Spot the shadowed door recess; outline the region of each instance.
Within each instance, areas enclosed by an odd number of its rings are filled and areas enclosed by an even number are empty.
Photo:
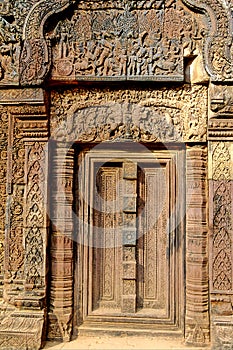
[[[182,151],[161,151],[139,155],[125,152],[113,152],[106,158],[102,152],[80,152],[79,157],[80,166],[76,193],[79,198],[78,204],[79,220],[77,277],[77,295],[76,304],[78,317],[77,321],[79,332],[97,329],[121,330],[127,332],[150,332],[183,333],[183,295],[184,291],[182,255],[183,254],[181,209],[182,203],[180,170],[176,164],[182,164]]]

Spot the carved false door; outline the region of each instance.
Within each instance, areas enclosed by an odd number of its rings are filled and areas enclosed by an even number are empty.
[[[176,151],[162,151],[138,155],[131,153],[110,152],[107,158],[102,152],[82,152],[79,157],[79,179],[77,188],[79,220],[78,249],[78,281],[77,286],[78,292],[77,309],[79,309],[78,318],[79,332],[98,326],[117,330],[154,332],[164,330],[168,332],[182,332],[183,295],[184,291],[182,273],[182,232],[180,220],[180,206],[178,189],[179,171],[176,167],[177,161],[181,161],[181,154]],[[135,322],[140,324],[139,328],[135,326]]]

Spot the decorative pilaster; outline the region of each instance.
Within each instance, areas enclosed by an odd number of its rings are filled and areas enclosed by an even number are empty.
[[[26,167],[27,171],[26,178],[26,197],[25,206],[26,210],[25,221],[25,236],[24,240],[25,252],[25,262],[24,266],[25,280],[25,290],[30,291],[42,288],[44,289],[46,284],[45,278],[46,270],[46,266],[45,262],[46,258],[47,234],[46,235],[47,227],[47,206],[46,208],[47,200],[47,185],[46,181],[47,167],[47,163],[46,144],[38,141],[29,142],[26,143]]]
[[[207,188],[206,184],[207,168],[207,151],[205,146],[200,147],[196,146],[187,148],[187,176],[186,232],[187,237],[186,242],[186,307],[185,334],[186,342],[194,345],[203,346],[209,343],[209,326],[208,281],[207,228],[207,205],[206,192]]]
[[[61,338],[65,341],[69,341],[71,336],[72,326],[73,304],[73,217],[72,205],[73,201],[73,179],[74,157],[74,150],[69,148],[68,144],[57,142],[52,153],[53,159],[53,172],[51,175],[51,186],[52,190],[51,207],[51,215],[52,231],[50,256],[51,262],[51,282],[50,299],[49,322],[49,327],[48,338]]]
[[[10,113],[9,124],[8,144],[7,195],[5,248],[5,268],[4,291],[4,301],[0,307],[0,348],[5,349],[40,349],[44,337],[46,314],[46,278],[47,268],[46,264],[47,234],[48,229],[47,218],[47,167],[48,169],[46,146],[48,138],[47,117],[44,105],[43,91],[38,89],[32,93],[31,89],[23,90],[10,90],[2,96],[4,103],[10,105],[9,109]],[[36,99],[31,99],[33,94]]]
[[[211,326],[213,342],[213,349],[232,349],[233,329],[233,266],[232,262],[233,252],[233,221],[232,217],[233,213],[233,183],[232,179],[233,159],[232,160],[233,148],[232,143],[228,142],[210,142],[210,155],[211,163],[209,175],[210,194],[210,217],[211,229],[210,250],[211,254],[210,263],[210,288],[211,310]]]

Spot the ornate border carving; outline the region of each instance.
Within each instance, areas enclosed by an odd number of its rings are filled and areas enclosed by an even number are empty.
[[[207,0],[203,1],[189,0],[182,0],[183,3],[195,11],[200,11],[205,14],[209,22],[209,35],[206,37],[203,52],[204,64],[207,72],[211,78],[212,81],[217,81],[232,80],[233,76],[230,48],[232,44],[232,36],[231,7],[228,1],[224,3],[219,0]]]
[[[20,100],[11,101],[12,106],[8,108],[10,113],[9,126],[8,146],[7,203],[7,210],[5,262],[4,301],[0,306],[0,342],[2,348],[23,349],[39,349],[44,338],[46,305],[46,275],[47,271],[46,264],[47,232],[48,228],[47,219],[46,195],[47,191],[46,173],[48,167],[47,158],[44,146],[48,138],[47,116],[43,99],[39,101],[41,95],[39,90],[36,106],[28,104],[18,106]],[[3,103],[7,104],[9,101],[3,99]],[[14,91],[16,97],[18,90]],[[37,234],[39,229],[41,235]],[[29,101],[31,95],[29,92]]]
[[[74,0],[62,0],[50,1],[43,0],[36,2],[29,12],[24,24],[23,33],[24,45],[21,53],[20,62],[20,85],[40,85],[49,71],[51,60],[49,48],[49,44],[44,37],[44,25],[47,19],[52,15],[60,12],[66,9]]]
[[[210,186],[210,193],[209,197],[210,209],[210,225],[211,229],[210,242],[210,289],[211,311],[211,320],[212,332],[214,340],[214,349],[232,349],[232,331],[233,327],[232,316],[233,294],[233,272],[232,257],[233,241],[232,237],[233,223],[232,219],[233,205],[232,195],[233,191],[233,175],[232,170],[233,166],[232,151],[232,143],[228,142],[211,142],[209,155],[211,161],[210,178],[209,182]]]
[[[8,135],[8,131],[9,113],[6,107],[0,105],[0,125],[1,133],[0,156],[0,191],[1,195],[0,214],[0,298],[2,298],[3,292],[3,288],[4,268],[3,270],[4,262],[4,247],[5,225],[6,203],[7,195],[6,191],[7,173],[7,157]]]

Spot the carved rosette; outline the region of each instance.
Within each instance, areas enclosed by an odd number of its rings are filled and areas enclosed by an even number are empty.
[[[205,146],[202,147],[194,146],[187,148],[187,188],[186,227],[186,233],[187,237],[186,242],[186,305],[185,334],[186,342],[200,346],[208,344],[210,339],[209,328],[209,317],[208,274],[208,256],[207,233],[207,210],[206,206],[207,200],[206,196],[207,186],[207,150]]]
[[[211,253],[210,266],[210,272],[211,280],[210,285],[212,329],[214,341],[214,349],[232,349],[232,334],[233,330],[232,313],[233,291],[233,268],[232,263],[233,237],[232,233],[233,225],[232,219],[233,205],[232,197],[233,191],[233,176],[232,172],[233,166],[233,161],[232,156],[233,152],[232,143],[228,142],[212,142],[210,150],[211,163],[210,176],[210,216],[211,230],[210,249]]]
[[[49,314],[48,337],[54,339],[61,338],[65,341],[69,341],[71,336],[72,327],[73,305],[73,214],[72,210],[73,196],[73,180],[74,158],[74,150],[69,148],[69,144],[59,142],[55,144],[52,151],[53,169],[50,179],[52,184],[51,199],[51,209],[50,216],[52,225],[51,248],[50,252],[51,264],[51,282],[50,299]]]

